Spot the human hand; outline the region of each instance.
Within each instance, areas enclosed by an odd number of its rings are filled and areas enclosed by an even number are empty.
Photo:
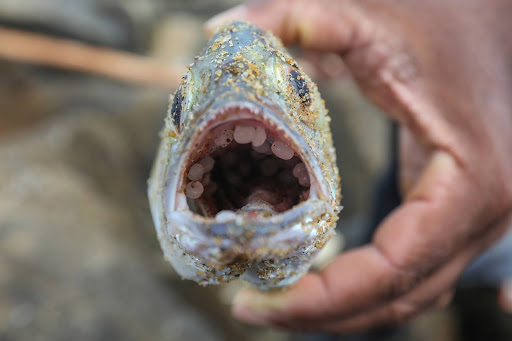
[[[277,293],[265,293],[247,290],[238,294],[233,306],[234,317],[255,324],[269,324],[296,329],[351,332],[379,325],[401,323],[428,309],[445,305],[449,302],[455,282],[468,263],[500,237],[508,225],[512,207],[512,58],[512,2],[505,0],[470,0],[462,2],[454,0],[335,0],[275,0],[257,1],[236,8],[213,19],[207,26],[211,32],[218,24],[231,19],[244,19],[271,30],[287,44],[297,43],[308,50],[338,53],[366,96],[400,124],[400,180],[405,202],[381,223],[371,244],[342,254],[320,273],[307,275],[291,288]]]

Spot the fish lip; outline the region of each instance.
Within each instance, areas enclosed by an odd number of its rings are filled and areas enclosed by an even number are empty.
[[[213,217],[204,217],[194,213],[189,210],[183,211],[175,211],[171,214],[173,219],[182,223],[177,230],[182,230],[188,221],[200,229],[197,231],[202,231],[205,236],[214,237],[247,237],[247,232],[255,232],[250,236],[261,236],[272,235],[279,231],[283,231],[295,224],[300,223],[302,218],[306,224],[328,212],[330,207],[324,202],[316,198],[312,198],[296,205],[292,208],[281,213],[276,214],[269,217],[259,218],[252,218],[245,215],[238,215],[235,217],[218,221]]]
[[[236,219],[220,223],[199,219],[198,216],[189,211],[176,211],[168,222],[165,235],[178,243],[180,250],[208,263],[212,266],[226,266],[241,256],[249,261],[246,266],[250,265],[251,261],[272,258],[277,253],[280,257],[287,258],[303,254],[305,248],[312,247],[318,240],[329,237],[333,232],[324,228],[321,222],[335,216],[334,210],[328,204],[317,199],[312,199],[304,202],[287,211],[260,221],[255,220]]]
[[[309,169],[312,182],[310,196],[306,202],[313,198],[333,202],[325,181],[319,181],[323,175],[321,168],[311,150],[304,139],[298,131],[291,129],[293,122],[287,122],[287,116],[279,106],[264,101],[256,102],[244,98],[237,100],[213,100],[207,103],[193,115],[198,118],[194,124],[194,128],[188,128],[183,133],[186,138],[178,151],[181,155],[176,166],[180,171],[175,172],[173,184],[168,183],[165,190],[168,203],[164,205],[166,217],[177,211],[188,210],[188,206],[178,200],[179,190],[182,186],[186,165],[192,154],[194,144],[203,134],[217,126],[228,122],[248,118],[254,119],[260,116],[269,121],[285,134],[294,144],[294,149],[299,152]],[[239,116],[231,114],[223,120],[217,120],[222,114],[237,109],[247,109],[251,114]],[[193,218],[199,222],[211,223],[215,218],[205,217],[192,213]],[[298,205],[288,210],[274,216],[278,216],[286,212],[294,210]],[[258,219],[263,220],[268,218],[261,217]]]

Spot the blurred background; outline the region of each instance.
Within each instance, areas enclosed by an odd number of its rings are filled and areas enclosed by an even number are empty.
[[[41,0],[0,0],[0,340],[368,340],[512,340],[510,317],[497,308],[495,287],[474,285],[459,292],[451,308],[425,314],[405,328],[346,336],[290,333],[271,329],[249,327],[233,320],[229,313],[230,300],[242,283],[203,288],[192,282],[181,280],[164,259],[156,238],[146,198],[146,185],[171,93],[185,68],[207,43],[201,26],[209,17],[241,2],[236,0]],[[377,184],[392,176],[392,124],[363,99],[337,59],[332,56],[307,56],[293,50],[307,73],[317,80],[332,117],[332,126],[343,184],[343,210],[338,228],[340,236],[329,247],[331,256],[344,247],[354,247],[367,241],[376,221],[375,206],[392,207],[395,202],[382,202],[374,195]],[[321,70],[312,66],[320,61]]]

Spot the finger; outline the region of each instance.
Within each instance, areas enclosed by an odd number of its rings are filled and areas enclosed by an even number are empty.
[[[369,311],[365,311],[355,316],[343,317],[335,323],[329,322],[321,325],[320,328],[327,331],[350,332],[380,325],[394,325],[406,322],[419,313],[427,309],[444,307],[451,301],[453,294],[453,288],[459,276],[475,256],[479,254],[489,247],[505,233],[510,225],[510,214],[504,213],[502,218],[495,222],[490,223],[487,227],[488,233],[481,237],[477,237],[461,252],[455,257],[450,257],[451,261],[446,265],[409,292],[388,303]],[[303,326],[307,321],[299,321]]]
[[[376,323],[382,324],[406,320],[427,307],[444,307],[451,299],[451,288],[462,270],[474,256],[486,249],[506,231],[510,220],[507,213],[494,229],[489,226],[490,233],[478,239],[440,270],[425,280],[412,290],[397,298],[383,299],[379,305],[368,305],[366,309],[355,309],[352,299],[361,292],[368,291],[368,286],[383,287],[385,279],[375,280],[375,274],[379,273],[381,277],[385,271],[379,266],[378,257],[368,263],[360,262],[376,250],[369,246],[361,249],[348,252],[329,266],[335,272],[339,270],[340,284],[335,283],[337,273],[330,273],[328,268],[322,273],[308,275],[293,288],[287,291],[263,294],[257,291],[246,291],[239,293],[234,303],[233,312],[238,319],[251,323],[261,325],[271,324],[288,328],[349,332],[366,328]],[[328,286],[339,286],[339,291],[346,290],[341,298],[335,287],[333,293],[325,289],[328,281],[333,282]],[[351,263],[356,264],[349,276],[342,277],[344,268]],[[359,269],[365,269],[364,275],[358,278]],[[347,302],[337,302],[345,296]],[[372,262],[376,268],[367,268]],[[384,262],[379,264],[385,269]]]
[[[323,1],[295,0],[269,0],[265,1],[251,1],[245,5],[238,6],[214,17],[207,22],[204,29],[211,36],[219,26],[233,20],[244,20],[271,31],[282,39],[285,44],[299,43],[303,48],[325,51],[342,51],[351,43],[351,39],[355,36],[356,21],[362,16],[358,6],[354,5],[352,1],[339,1],[335,3],[331,2],[327,4]],[[332,27],[335,22],[337,27]]]
[[[311,328],[311,330],[320,330],[335,333],[355,333],[377,327],[396,327],[409,322],[421,312],[444,308],[450,302],[453,295],[453,291],[448,291],[431,300],[425,302],[421,306],[411,305],[408,301],[398,300],[365,314],[361,314],[355,317],[341,321],[336,323],[332,323]]]
[[[350,333],[377,326],[395,326],[403,324],[409,321],[420,313],[432,309],[445,307],[450,301],[453,295],[453,288],[459,275],[471,260],[476,250],[481,247],[475,242],[471,247],[462,252],[440,270],[430,277],[425,280],[415,288],[409,292],[378,307],[353,315],[343,317],[336,321],[309,321],[309,325],[313,326],[316,325],[316,329],[332,332]],[[303,325],[308,325],[308,321],[294,321],[295,326]]]
[[[309,275],[292,288],[281,293],[266,295],[253,292],[240,295],[233,308],[236,317],[248,321],[271,321],[276,319],[301,320],[324,318],[333,318],[340,315],[357,312],[376,306],[406,293],[435,270],[460,248],[466,238],[465,234],[472,218],[467,209],[472,197],[467,184],[453,159],[444,153],[439,153],[434,156],[414,195],[382,224],[373,245],[347,252],[339,257],[319,274]]]
[[[387,301],[376,307],[365,310],[355,314],[341,315],[334,319],[328,320],[324,319],[290,320],[279,320],[278,324],[288,328],[314,330],[320,330],[332,332],[349,333],[363,330],[373,326],[396,325],[402,324],[408,321],[419,313],[426,310],[445,306],[451,298],[452,289],[456,281],[458,276],[472,258],[475,249],[479,247],[475,242],[474,245],[460,253],[460,254],[430,277],[426,279],[411,291],[397,298]]]
[[[337,317],[339,313],[354,311],[362,301],[367,302],[372,301],[368,294],[378,288],[383,288],[392,284],[384,282],[391,277],[389,273],[394,271],[378,251],[373,246],[368,246],[347,252],[330,263],[322,272],[304,276],[295,286],[274,292],[263,292],[249,289],[239,292],[233,303],[233,313],[236,318],[254,324],[264,324],[296,319],[298,320]],[[351,299],[345,300],[345,296]]]
[[[324,319],[308,320],[278,320],[279,325],[298,329],[320,330],[345,333],[359,331],[375,326],[390,325],[398,325],[406,322],[421,312],[429,309],[445,307],[451,301],[453,294],[453,288],[459,275],[474,257],[492,244],[509,227],[509,218],[507,214],[503,218],[490,233],[472,243],[434,274],[426,279],[411,291],[397,298],[384,303],[377,307],[368,309],[355,314],[341,315],[337,318],[328,321]]]
[[[447,307],[448,306],[449,306],[453,299],[454,295],[454,290],[449,290],[440,296],[436,301],[433,307],[435,309],[442,309]]]
[[[482,244],[476,241],[441,269],[421,283],[415,288],[402,296],[382,304],[377,307],[368,309],[355,314],[342,315],[334,319],[301,319],[287,320],[280,316],[272,323],[284,328],[309,331],[316,330],[339,333],[352,333],[362,331],[372,327],[387,326],[396,326],[407,322],[422,312],[434,309],[444,308],[451,300],[453,296],[453,288],[458,276],[472,259],[474,254],[481,252],[485,245],[490,245],[495,236],[491,234],[484,239]]]

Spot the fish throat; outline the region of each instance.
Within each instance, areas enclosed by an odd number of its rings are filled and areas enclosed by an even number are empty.
[[[290,138],[274,124],[260,115],[256,115],[248,109],[231,108],[208,124],[207,128],[193,140],[183,175],[183,191],[189,208],[192,212],[207,217],[212,217],[244,212],[254,216],[269,216],[287,211],[310,197],[311,179],[309,168],[303,157]]]

